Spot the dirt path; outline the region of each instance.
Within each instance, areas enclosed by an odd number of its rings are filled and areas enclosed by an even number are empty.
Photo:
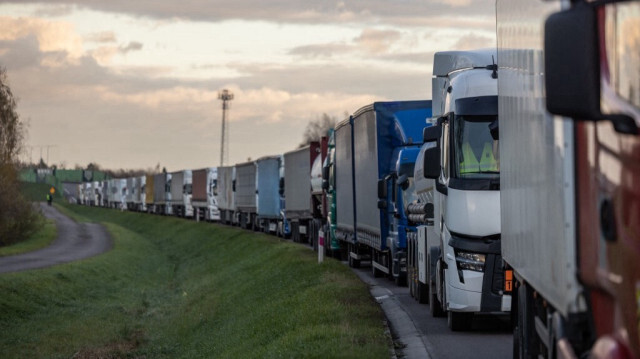
[[[40,206],[44,215],[48,218],[55,220],[57,228],[57,237],[50,246],[39,250],[14,256],[0,257],[0,273],[15,272],[32,269],[48,267],[63,263],[75,261],[91,257],[106,252],[112,248],[112,241],[104,227],[94,223],[77,223],[54,208],[41,201]]]

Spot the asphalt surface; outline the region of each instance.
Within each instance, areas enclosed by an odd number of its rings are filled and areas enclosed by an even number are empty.
[[[428,305],[420,304],[411,297],[407,287],[397,287],[392,280],[385,278],[374,278],[367,263],[363,263],[363,268],[353,270],[365,283],[369,284],[371,293],[383,310],[388,321],[397,344],[396,355],[401,358],[471,358],[475,359],[488,358],[512,358],[512,335],[508,316],[475,316],[470,331],[462,332],[452,332],[448,327],[446,318],[434,318],[430,315]]]
[[[31,252],[12,256],[0,257],[0,273],[16,272],[40,268],[50,267],[58,264],[71,262],[92,257],[112,249],[112,240],[103,226],[93,223],[77,223],[54,208],[41,201],[40,207],[44,215],[56,222],[57,230],[57,237],[51,245],[45,248]]]

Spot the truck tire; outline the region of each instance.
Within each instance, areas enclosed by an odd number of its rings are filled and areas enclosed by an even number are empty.
[[[535,308],[534,309],[532,289],[525,283],[521,283],[517,290],[517,325],[514,331],[514,358],[535,358],[539,357],[540,351],[540,344],[537,332],[534,326]]]
[[[394,281],[397,286],[402,287],[407,286],[407,277],[406,273],[400,273],[396,276],[394,276]]]
[[[473,317],[473,313],[455,312],[450,310],[448,313],[448,324],[449,328],[453,331],[465,331],[470,329]]]
[[[444,316],[444,312],[441,304],[433,287],[430,291],[429,306],[430,313],[434,318],[438,317],[442,317]]]
[[[378,278],[382,276],[383,274],[383,272],[379,270],[375,265],[374,267],[374,262],[376,258],[375,253],[375,249],[371,249],[371,264],[372,274],[374,278]]]
[[[349,245],[348,256],[349,266],[352,268],[360,268],[360,260],[358,260],[354,258],[351,256],[351,252],[355,252],[353,249],[353,245],[351,244]]]
[[[422,283],[418,281],[417,283],[416,294],[417,299],[420,304],[428,304],[430,301],[428,287],[427,285]]]

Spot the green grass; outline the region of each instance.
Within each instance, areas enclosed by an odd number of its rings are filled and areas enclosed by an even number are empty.
[[[42,270],[0,275],[0,358],[44,357],[51,358],[131,357],[162,358],[231,358],[314,357],[385,358],[389,356],[390,340],[384,331],[382,311],[369,294],[367,287],[346,266],[331,260],[319,265],[315,253],[304,247],[264,235],[206,223],[195,223],[178,219],[79,206],[62,205],[58,207],[80,219],[105,223],[115,242],[114,250],[95,258]]]
[[[43,248],[51,244],[55,240],[57,233],[55,222],[52,220],[42,218],[43,224],[38,231],[37,231],[26,240],[7,247],[0,247],[0,257],[14,255],[28,252]]]

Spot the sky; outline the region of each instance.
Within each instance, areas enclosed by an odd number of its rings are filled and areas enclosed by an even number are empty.
[[[18,112],[29,128],[22,158],[26,161],[44,160],[61,167],[85,166],[92,162],[109,169],[145,169],[159,166],[171,171],[220,165],[222,105],[217,93],[226,88],[234,94],[228,113],[229,138],[227,165],[294,150],[302,142],[305,126],[325,113],[339,121],[359,108],[376,101],[430,99],[433,52],[495,47],[495,0],[387,0],[324,1],[296,0],[235,0],[231,2],[191,0],[105,0],[22,2],[0,2],[0,65],[6,69],[9,84],[18,101]]]

